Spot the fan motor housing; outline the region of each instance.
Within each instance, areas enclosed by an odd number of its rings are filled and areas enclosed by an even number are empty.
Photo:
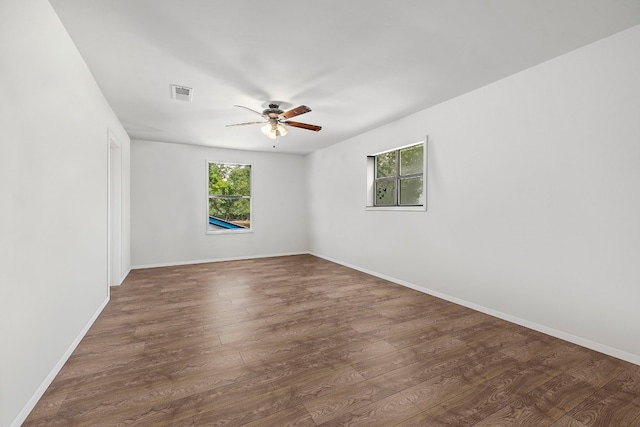
[[[280,109],[278,104],[269,104],[269,108],[263,111],[263,115],[268,116],[272,118],[276,118],[277,117],[284,112]]]

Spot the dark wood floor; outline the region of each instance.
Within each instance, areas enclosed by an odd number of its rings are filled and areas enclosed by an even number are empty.
[[[123,286],[112,290],[112,299],[30,415],[24,426],[110,426],[125,425],[166,426],[347,426],[552,426],[556,427],[613,426],[640,426],[640,367],[598,353],[311,256],[294,256],[131,271]]]

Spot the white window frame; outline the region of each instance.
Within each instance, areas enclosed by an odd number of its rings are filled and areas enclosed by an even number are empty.
[[[422,212],[427,211],[427,164],[428,142],[428,136],[423,140],[391,149],[368,155],[366,159],[367,163],[366,167],[367,179],[366,205],[365,210],[370,211],[417,211]],[[375,206],[375,160],[376,156],[395,151],[399,151],[407,148],[423,144],[423,185],[424,205],[408,206],[397,205],[391,206]],[[400,190],[396,187],[396,191]]]
[[[206,160],[205,169],[205,189],[206,193],[205,202],[205,230],[207,235],[232,234],[238,234],[253,233],[253,199],[254,167],[252,163],[242,162],[235,162],[211,160]],[[248,195],[250,207],[250,228],[246,228],[213,230],[209,229],[209,201],[210,197],[209,190],[209,166],[211,163],[218,164],[248,166],[250,167],[250,197]]]

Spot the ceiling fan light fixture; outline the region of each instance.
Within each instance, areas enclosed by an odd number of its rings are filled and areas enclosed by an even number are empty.
[[[261,127],[262,133],[266,136],[271,139],[275,139],[279,136],[284,136],[288,133],[288,129],[284,126],[280,124],[275,125],[270,123],[268,123]]]
[[[275,139],[276,137],[275,131],[273,130],[272,129],[272,125],[269,123],[268,123],[261,127],[261,129],[262,133],[266,136],[271,139]]]
[[[277,126],[277,130],[278,130],[280,136],[284,136],[288,133],[288,129],[283,125],[282,124],[278,124]]]

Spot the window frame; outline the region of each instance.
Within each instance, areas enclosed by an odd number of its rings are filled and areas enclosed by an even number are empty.
[[[253,193],[254,171],[254,167],[252,163],[242,162],[234,162],[210,160],[206,160],[206,176],[205,185],[206,189],[205,208],[205,231],[208,235],[231,234],[238,234],[251,233],[254,231],[253,224]],[[247,166],[249,167],[249,196],[233,195],[229,195],[221,197],[212,196],[209,192],[209,172],[210,164],[224,165]],[[209,224],[209,203],[212,198],[239,199],[249,199],[249,212],[250,224],[249,228],[226,229],[214,230],[210,229]]]
[[[372,154],[367,156],[367,202],[364,210],[377,211],[427,211],[427,166],[428,136],[425,139],[420,141]],[[400,205],[400,191],[401,179],[422,176],[422,194],[424,195],[423,204],[419,205]],[[404,175],[401,175],[400,165],[401,161],[400,151],[423,144],[423,163],[422,172]],[[383,181],[395,181],[395,204],[391,205],[376,205],[375,193],[376,183]],[[376,178],[377,174],[377,166],[376,157],[391,152],[396,152],[396,168],[395,175],[390,177]]]

